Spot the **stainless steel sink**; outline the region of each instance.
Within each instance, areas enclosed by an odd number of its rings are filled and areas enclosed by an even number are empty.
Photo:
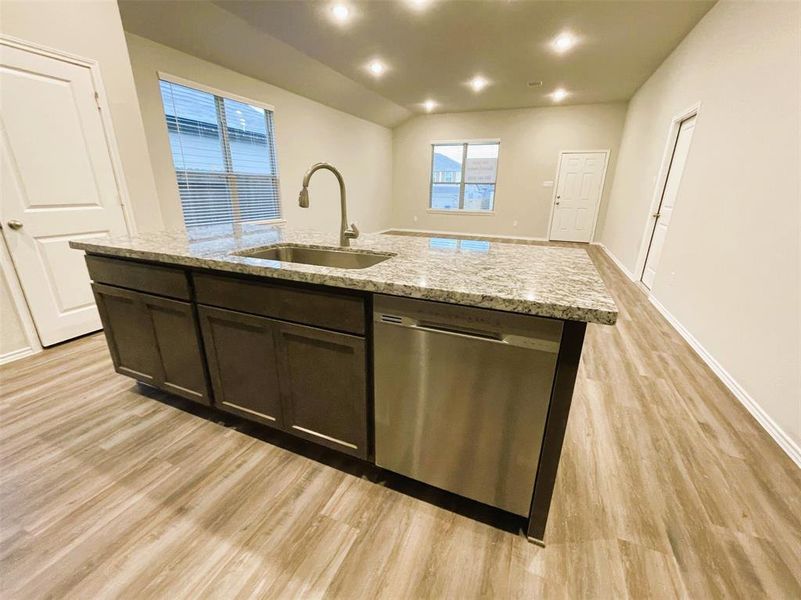
[[[266,260],[297,263],[345,269],[363,269],[382,262],[394,256],[394,254],[368,251],[357,251],[340,248],[322,248],[291,244],[282,244],[258,248],[254,248],[231,253],[234,255]]]

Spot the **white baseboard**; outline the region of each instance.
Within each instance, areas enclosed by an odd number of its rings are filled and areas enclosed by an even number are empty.
[[[632,272],[602,243],[598,242],[592,242],[592,245],[598,246],[628,278],[632,281],[636,282],[636,278]]]
[[[651,295],[647,289],[643,289],[652,304],[667,321],[682,337],[709,367],[722,382],[794,462],[797,466],[801,467],[801,448],[764,410],[701,344],[662,304]],[[598,242],[592,242],[599,247],[625,275],[636,284],[640,284],[632,272],[603,244]]]
[[[525,236],[501,235],[481,233],[477,233],[462,231],[450,231],[419,229],[413,229],[396,227],[392,227],[376,233],[386,233],[391,231],[395,231],[405,233],[425,234],[440,235],[481,237],[495,239],[505,239],[544,242],[550,241],[546,238]]]
[[[764,410],[701,344],[661,303],[652,296],[649,297],[650,302],[671,325],[685,340],[732,393],[793,461],[801,469],[801,448]]]
[[[26,347],[21,349],[6,353],[0,356],[0,365],[8,363],[34,354],[39,352],[30,347]]]

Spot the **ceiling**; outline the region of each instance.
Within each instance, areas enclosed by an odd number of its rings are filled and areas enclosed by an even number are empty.
[[[438,112],[500,109],[552,105],[551,92],[560,87],[570,92],[561,104],[578,104],[627,100],[713,5],[713,1],[538,2],[522,0],[470,1],[446,0],[346,1],[351,16],[344,24],[333,21],[330,1],[286,0],[256,1],[224,0],[205,8],[211,21],[202,40],[203,58],[257,77],[253,71],[276,69],[275,60],[296,61],[280,65],[284,72],[295,72],[295,82],[266,80],[344,110],[390,126],[424,110],[423,100],[435,99]],[[187,33],[169,23],[170,19],[185,20],[207,3],[150,1],[142,2],[120,1],[124,25],[128,30],[189,52]],[[573,49],[561,55],[552,50],[551,40],[567,30],[579,40]],[[372,59],[380,59],[388,68],[380,78],[373,77],[365,66]],[[491,83],[478,94],[466,82],[480,74]],[[322,90],[322,72],[340,77],[329,91]],[[223,33],[216,24],[228,20],[243,31]],[[328,100],[344,85],[350,89],[352,98]],[[380,104],[386,101],[379,119],[364,107]],[[283,46],[286,56],[267,51],[269,42]],[[540,87],[528,86],[530,81],[543,81]]]

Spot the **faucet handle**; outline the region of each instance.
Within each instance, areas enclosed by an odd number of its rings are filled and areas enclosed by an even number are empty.
[[[355,239],[359,237],[360,231],[355,223],[351,223],[350,228],[346,229],[344,233],[346,238],[351,239]]]

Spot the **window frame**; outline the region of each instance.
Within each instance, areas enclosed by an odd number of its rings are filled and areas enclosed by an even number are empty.
[[[501,138],[490,138],[486,139],[431,140],[430,144],[429,183],[429,200],[426,213],[437,214],[484,216],[493,216],[495,213],[498,173],[500,166],[500,152]],[[464,208],[464,189],[466,184],[465,179],[467,151],[469,145],[487,145],[491,144],[498,144],[498,153],[494,186],[492,210],[473,210]],[[434,158],[435,146],[462,146],[462,167],[459,185],[459,208],[454,210],[432,208],[433,194],[433,188]]]
[[[215,97],[215,106],[219,114],[218,98],[224,98],[254,106],[272,113],[273,146],[275,150],[273,158],[276,173],[275,178],[278,191],[278,202],[279,212],[281,216],[275,219],[262,219],[243,221],[236,221],[232,223],[263,224],[281,224],[285,223],[283,200],[280,190],[280,167],[278,159],[276,132],[276,111],[273,105],[223,90],[192,80],[161,71],[156,71],[158,85],[161,81],[186,87],[210,94]],[[221,137],[225,137],[225,145],[227,149],[223,153],[223,159],[227,162],[230,157],[230,144],[227,138],[228,134],[227,129],[220,132]],[[177,172],[173,161],[173,167],[172,171],[177,188]],[[165,124],[167,116],[161,103],[162,113],[162,119]],[[183,220],[183,207],[179,191],[178,198]],[[171,149],[169,149],[170,158],[173,159]],[[185,219],[183,224],[186,229]],[[219,223],[215,225],[223,225]]]

